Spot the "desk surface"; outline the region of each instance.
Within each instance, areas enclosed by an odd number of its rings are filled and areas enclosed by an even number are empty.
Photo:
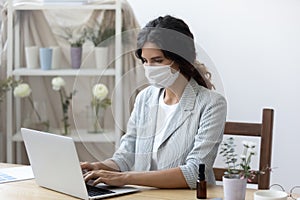
[[[64,199],[78,199],[73,197],[60,193],[44,188],[40,187],[36,184],[34,180],[26,180],[24,181],[12,182],[8,183],[0,184],[0,199],[18,200],[20,199],[27,200],[37,200],[44,199],[42,200]],[[196,191],[188,189],[156,189],[145,187],[141,187],[141,191],[134,193],[106,199],[119,200],[142,200],[140,199],[147,200],[161,199],[166,200],[177,199],[192,200],[196,200]],[[223,198],[223,190],[221,186],[209,186],[207,192],[208,198]],[[246,200],[252,200],[255,190],[251,189],[247,189],[246,196]],[[9,164],[0,163],[0,168],[11,167],[15,165]]]

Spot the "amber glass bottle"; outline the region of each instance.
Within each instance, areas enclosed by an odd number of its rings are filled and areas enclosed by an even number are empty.
[[[205,176],[205,166],[204,164],[200,164],[199,167],[199,175],[197,181],[197,199],[206,199],[207,197],[207,192]]]

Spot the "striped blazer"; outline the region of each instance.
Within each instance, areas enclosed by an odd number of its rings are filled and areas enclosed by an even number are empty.
[[[208,183],[214,184],[215,180],[212,168],[217,154],[219,145],[222,141],[227,109],[226,100],[222,95],[198,85],[194,79],[191,79],[187,85],[184,91],[174,114],[170,120],[164,136],[157,152],[157,166],[159,170],[180,167],[188,185],[191,188],[195,188],[198,175],[198,168],[200,163],[204,163],[206,167],[206,178]],[[120,146],[111,159],[118,165],[121,171],[127,171],[131,170],[140,171],[149,171],[151,167],[152,149],[155,136],[155,130],[158,107],[159,96],[163,90],[153,86],[149,86],[139,93],[136,99],[135,104],[127,125],[127,132],[121,139]]]

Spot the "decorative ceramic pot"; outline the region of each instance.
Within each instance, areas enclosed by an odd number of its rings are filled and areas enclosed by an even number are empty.
[[[245,198],[247,182],[247,179],[245,178],[240,178],[240,176],[238,175],[234,177],[229,177],[226,175],[224,175],[223,177],[223,181],[224,199],[227,200],[244,200]]]
[[[52,61],[52,49],[50,48],[40,48],[40,61],[41,69],[44,70],[49,70],[51,69]]]
[[[96,64],[96,68],[99,69],[106,69],[108,66],[108,47],[95,47],[94,52]]]
[[[71,47],[71,65],[73,69],[79,69],[81,65],[82,55],[82,47]]]

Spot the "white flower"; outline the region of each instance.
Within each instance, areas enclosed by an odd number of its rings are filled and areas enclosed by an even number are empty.
[[[253,149],[249,150],[249,153],[253,155],[257,154],[255,153],[257,152]]]
[[[76,40],[72,38],[71,38],[68,40],[71,44],[76,43]]]
[[[92,92],[93,92],[93,96],[98,100],[103,101],[101,100],[105,99],[108,94],[108,90],[106,86],[103,84],[97,84],[95,85],[94,86]]]
[[[62,88],[61,87],[65,86],[65,82],[63,78],[60,77],[56,77],[52,79],[52,86],[53,90],[58,91]]]
[[[242,154],[240,156],[241,159],[246,159],[246,155]]]
[[[245,146],[249,146],[249,141],[242,141],[242,144]]]
[[[19,97],[23,98],[24,97],[28,97],[30,95],[31,91],[31,89],[28,84],[24,83],[21,84],[20,84],[16,87],[15,87],[14,91],[14,95],[15,97]]]
[[[250,148],[255,148],[256,144],[256,143],[250,141],[248,144]]]
[[[251,141],[244,141],[242,142],[245,147],[248,148],[255,148],[256,145],[257,144]]]

